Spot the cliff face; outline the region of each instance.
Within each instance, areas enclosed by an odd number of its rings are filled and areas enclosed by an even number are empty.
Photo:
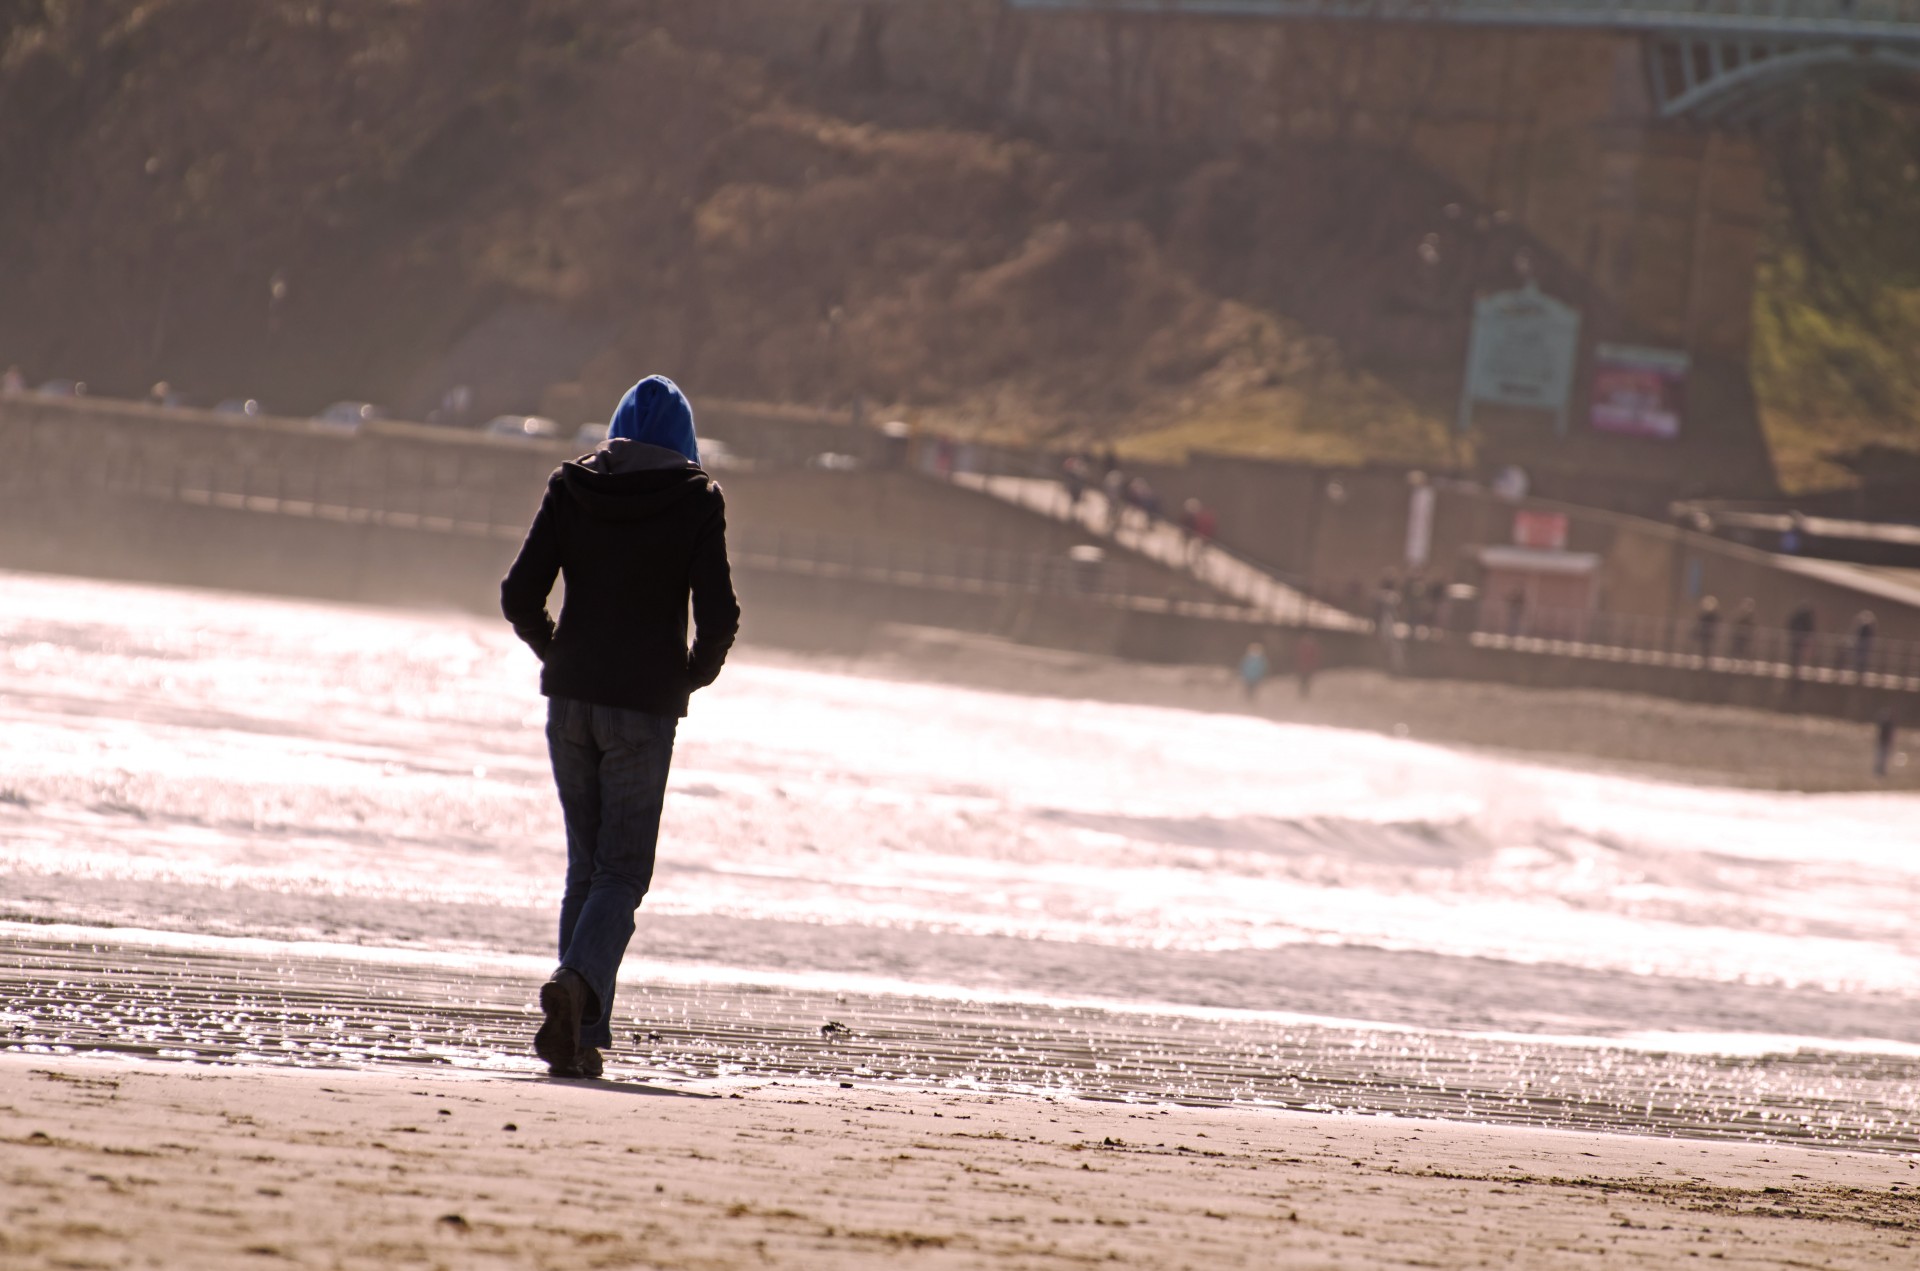
[[[1606,329],[1633,333],[1634,286],[1672,286],[1660,269],[1617,259],[1618,209],[1571,231],[1550,174],[1581,163],[1591,141],[1569,126],[1518,132],[1474,103],[1501,59],[1530,66],[1526,51],[1421,60],[1419,41],[1361,50],[1335,67],[1300,35],[1249,42],[1244,24],[1182,35],[1171,57],[1138,24],[1056,23],[1040,30],[987,2],[897,8],[821,0],[590,3],[586,0],[0,1],[0,271],[0,362],[131,394],[164,377],[201,401],[244,393],[291,412],[357,396],[424,413],[455,382],[477,387],[476,413],[547,406],[566,421],[598,415],[640,371],[669,370],[697,393],[907,412],[932,424],[1010,434],[1120,435],[1151,451],[1195,443],[1330,460],[1444,460],[1470,295],[1532,273]],[[1542,91],[1542,118],[1573,119],[1576,103],[1619,95],[1611,62]],[[1715,349],[1745,341],[1742,302],[1704,291],[1695,309],[1732,325],[1701,337]],[[1272,82],[1274,101],[1221,97]]]
[[[1445,391],[1374,378],[1304,311],[1273,303],[1275,285],[1352,306],[1385,262],[1404,274],[1416,235],[1395,208],[1444,205],[1447,191],[1416,176],[1417,199],[1391,198],[1395,176],[1367,158],[1301,149],[1283,165],[1239,166],[1208,146],[1047,141],[991,120],[935,88],[864,80],[856,27],[818,73],[654,19],[716,12],[693,6],[602,6],[551,0],[345,0],[299,7],[226,0],[99,1],[15,17],[0,83],[0,259],[17,283],[0,300],[0,361],[130,394],[163,377],[201,400],[246,393],[291,411],[354,395],[424,410],[452,382],[479,382],[485,410],[555,403],[592,413],[640,369],[671,368],[697,392],[916,411],[931,420],[1004,432],[1143,431],[1192,420],[1278,452],[1430,460],[1444,453]],[[849,9],[815,5],[838,32]],[[1435,364],[1455,359],[1443,328]]]

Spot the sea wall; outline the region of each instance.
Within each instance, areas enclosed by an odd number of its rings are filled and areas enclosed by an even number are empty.
[[[0,450],[14,460],[0,470],[0,567],[264,592],[364,603],[496,611],[498,586],[565,446],[537,446],[410,424],[378,423],[350,433],[303,421],[243,419],[100,401],[56,401],[0,398]],[[768,470],[724,473],[746,638],[773,644],[858,643],[880,622],[910,622],[995,633],[1034,643],[1163,661],[1231,659],[1257,636],[1243,623],[1182,615],[1180,604],[1218,602],[1218,595],[1176,571],[1118,552],[1084,592],[1062,585],[1068,550],[1085,539],[1071,528],[906,472],[872,465],[838,469],[769,462]],[[879,434],[826,420],[783,420],[745,407],[707,413],[739,446],[757,453],[878,453]],[[777,431],[772,441],[754,436],[755,425]]]

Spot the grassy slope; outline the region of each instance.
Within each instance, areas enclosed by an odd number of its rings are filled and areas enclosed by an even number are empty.
[[[1835,83],[1808,93],[1770,121],[1762,144],[1772,166],[1772,221],[1757,284],[1753,357],[1754,378],[1781,481],[1791,492],[1854,485],[1859,478],[1832,460],[1836,454],[1875,444],[1920,452],[1920,97],[1904,79]]]
[[[1782,485],[1791,494],[1854,486],[1859,478],[1832,457],[1875,443],[1920,451],[1920,381],[1916,380],[1916,362],[1920,360],[1920,289],[1890,288],[1879,293],[1873,318],[1837,312],[1810,294],[1800,262],[1790,256],[1762,266],[1755,311],[1754,376],[1763,409],[1763,421]]]

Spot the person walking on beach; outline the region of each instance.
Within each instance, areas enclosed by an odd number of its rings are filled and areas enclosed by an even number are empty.
[[[1890,707],[1882,710],[1876,722],[1874,758],[1874,776],[1883,778],[1887,776],[1892,758],[1897,734],[1897,724],[1894,710]]]
[[[598,1077],[611,1036],[616,975],[634,928],[634,914],[650,886],[672,748],[691,693],[715,681],[738,630],[740,614],[729,573],[722,492],[700,467],[692,407],[671,379],[651,375],[623,396],[600,448],[555,470],[524,543],[501,586],[502,612],[542,662],[541,691],[549,698],[547,740],[566,831],[567,863],[559,922],[559,967],[539,993],[544,1018],[533,1045],[554,1076]],[[546,608],[556,577],[564,578],[565,598],[557,625]],[[687,622],[690,601],[695,635],[689,648]]]
[[[1267,677],[1270,667],[1263,645],[1257,642],[1249,645],[1239,664],[1238,672],[1245,698],[1250,702],[1256,699],[1259,688]]]
[[[1303,631],[1294,641],[1294,655],[1299,697],[1304,700],[1309,697],[1313,680],[1321,664],[1321,648],[1316,638],[1311,631]]]

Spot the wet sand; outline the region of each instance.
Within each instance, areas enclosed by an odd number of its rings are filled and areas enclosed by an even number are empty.
[[[1876,1151],[1920,1159],[1920,1058],[1911,1049],[1749,1037],[1762,1048],[1727,1052],[1670,1033],[1614,1042],[1498,1032],[1382,1028],[1286,1015],[1143,1008],[990,996],[945,996],[817,976],[706,980],[639,963],[627,969],[608,1074],[624,1078],[663,1074],[698,1083],[742,1077],[957,1089],[980,1093],[1433,1118],[1503,1125]],[[83,933],[0,927],[0,1050],[341,1070],[393,1067],[541,1074],[530,1052],[540,960],[404,954],[256,941],[190,943],[118,931]]]
[[[487,1267],[1060,1267],[1104,1263],[1159,1268],[1389,1266],[1677,1266],[1697,1257],[1733,1267],[1912,1267],[1920,1240],[1920,1169],[1901,1157],[1255,1110],[1172,1107],[792,1081],[568,1083],[516,1076],[235,1069],[17,1054],[0,1056],[0,1142],[5,1142],[0,1258],[9,1267]]]
[[[1843,720],[1695,703],[1603,690],[1556,690],[1467,681],[1397,678],[1373,670],[1341,669],[1322,672],[1303,699],[1283,657],[1255,700],[1249,702],[1229,667],[1155,665],[1031,646],[943,629],[890,625],[877,628],[858,655],[802,655],[755,648],[747,656],[862,675],[1008,692],[1258,715],[1283,722],[1350,728],[1599,771],[1630,773],[1693,784],[1797,791],[1920,790],[1920,720],[1907,721],[1888,777],[1872,775],[1872,726]]]

